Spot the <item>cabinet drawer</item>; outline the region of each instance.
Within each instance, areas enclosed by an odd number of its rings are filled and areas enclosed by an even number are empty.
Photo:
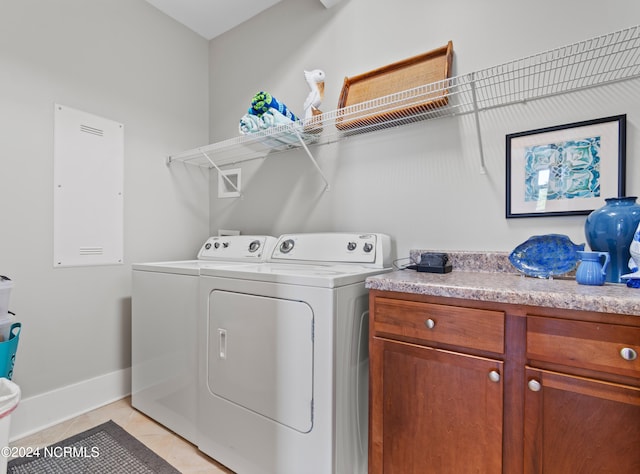
[[[632,356],[640,353],[640,328],[612,324],[566,320],[534,316],[527,316],[527,358],[534,361],[539,361],[639,378],[640,374],[640,358]]]
[[[392,299],[377,297],[374,304],[373,327],[374,335],[398,336],[404,338],[409,338],[426,343],[439,343],[498,353],[504,353],[504,312]]]

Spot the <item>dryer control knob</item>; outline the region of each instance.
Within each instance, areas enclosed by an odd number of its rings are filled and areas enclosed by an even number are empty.
[[[208,250],[211,248],[211,243],[207,242],[205,245],[205,249]]]
[[[229,246],[229,242],[223,242],[223,248],[228,248]]]
[[[368,242],[364,244],[363,250],[367,253],[371,252],[373,248],[373,245],[370,243]]]
[[[253,240],[249,245],[249,252],[252,253],[256,252],[260,247],[261,244],[259,240]]]
[[[348,243],[347,247],[349,251],[352,251],[356,249],[357,245],[355,242],[352,241]]]
[[[217,249],[220,247],[220,243],[219,242],[215,242],[214,244],[214,248]]]
[[[284,241],[283,241],[280,246],[280,251],[285,254],[290,252],[294,247],[295,243],[292,239],[288,239]]]

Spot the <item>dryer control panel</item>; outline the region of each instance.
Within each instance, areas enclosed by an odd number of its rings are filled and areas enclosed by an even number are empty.
[[[268,261],[277,262],[349,263],[381,267],[390,266],[390,237],[384,234],[372,233],[303,233],[299,234],[285,234],[280,236]]]

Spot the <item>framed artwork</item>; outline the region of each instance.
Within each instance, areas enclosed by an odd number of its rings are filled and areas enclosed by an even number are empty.
[[[625,190],[626,125],[626,115],[619,115],[506,135],[506,218],[550,216],[585,215],[605,204],[604,198],[624,196]]]

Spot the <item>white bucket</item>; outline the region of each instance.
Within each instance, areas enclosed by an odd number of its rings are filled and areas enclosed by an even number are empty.
[[[13,382],[5,378],[0,378],[0,447],[8,447],[9,441],[9,435],[11,414],[18,404],[20,399],[21,393],[19,386]],[[0,454],[0,473],[6,473],[8,459],[4,452]]]
[[[0,313],[0,342],[8,341],[10,337],[11,333],[11,328],[12,324],[16,322],[15,316],[11,313],[6,313],[4,314]]]
[[[9,279],[0,275],[0,315],[3,315],[7,313],[9,309],[9,303],[10,293],[13,286],[13,282]]]

